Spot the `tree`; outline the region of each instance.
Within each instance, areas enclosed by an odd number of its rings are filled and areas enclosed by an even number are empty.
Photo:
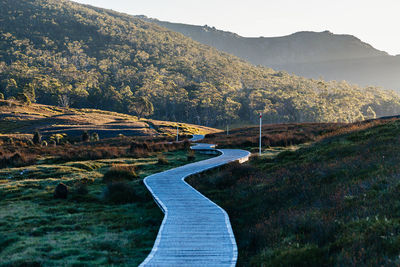
[[[100,140],[99,136],[97,132],[93,132],[95,133],[92,133],[91,140],[94,141],[99,141]]]
[[[63,95],[58,95],[58,102],[61,107],[69,108],[70,107],[71,99],[70,95],[66,94],[61,94]]]
[[[24,93],[18,93],[16,97],[16,100],[21,102],[22,103],[27,104],[25,105],[30,105],[31,103],[31,102],[28,96]]]
[[[35,102],[36,94],[35,92],[35,88],[33,84],[32,83],[28,83],[27,85],[26,83],[23,89],[23,93],[27,95],[29,97],[30,101]]]
[[[4,94],[2,93],[0,93],[0,100],[4,100]]]
[[[41,142],[41,136],[39,132],[37,130],[34,134],[32,141],[34,144],[40,144]]]
[[[86,131],[83,132],[81,137],[83,142],[86,142],[90,140],[90,136],[88,132]]]
[[[366,115],[365,117],[369,119],[374,119],[376,118],[376,114],[374,110],[373,110],[371,106],[368,106],[367,110],[366,111]]]
[[[153,114],[154,110],[153,104],[145,97],[134,97],[130,99],[130,103],[128,107],[129,112],[132,113],[133,113],[138,116],[139,119],[145,116],[149,116]]]
[[[15,79],[11,78],[6,81],[6,95],[9,96],[11,94],[15,94],[17,89],[18,89],[17,82],[16,83]]]

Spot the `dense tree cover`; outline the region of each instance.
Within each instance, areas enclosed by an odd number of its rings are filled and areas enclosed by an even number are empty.
[[[133,98],[132,98],[128,108],[130,112],[134,113],[139,118],[143,118],[141,117],[152,115],[154,111],[154,107],[152,103],[145,97],[135,97]]]
[[[106,10],[86,6],[63,0],[0,0],[0,91],[7,99],[23,92],[33,101],[54,105],[97,108],[122,112],[133,112],[135,100],[145,96],[154,106],[153,118],[191,122],[209,125],[217,125],[232,121],[252,121],[257,119],[256,112],[263,111],[266,122],[338,121],[351,121],[400,113],[400,97],[394,93],[371,87],[363,89],[345,82],[329,82],[307,79],[266,68],[253,66],[237,58],[196,42],[179,34],[130,16]]]

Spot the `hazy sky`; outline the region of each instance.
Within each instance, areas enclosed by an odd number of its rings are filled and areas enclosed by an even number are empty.
[[[144,15],[161,20],[191,24],[214,26],[218,29],[234,32],[247,37],[256,37],[263,36],[267,37],[287,35],[297,31],[309,30],[314,31],[322,31],[326,30],[340,34],[344,33],[354,35],[378,49],[386,51],[391,54],[400,54],[400,0],[74,0],[78,2],[111,9],[122,12],[135,15]]]

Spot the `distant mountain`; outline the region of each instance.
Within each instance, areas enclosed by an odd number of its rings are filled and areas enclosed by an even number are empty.
[[[351,35],[337,35],[328,31],[320,32],[298,32],[284,37],[275,37],[245,38],[234,33],[218,30],[213,27],[205,26],[199,26],[166,22],[148,18],[144,16],[137,16],[143,19],[183,34],[201,43],[212,46],[222,51],[235,55],[256,65],[261,65],[311,78],[323,78],[327,80],[344,80],[364,86],[371,85],[381,86],[400,91],[400,56],[391,56],[384,52],[379,50]]]
[[[33,102],[67,107],[103,109],[166,120],[189,122],[211,126],[220,126],[229,123],[247,123],[257,121],[259,111],[264,113],[264,122],[276,122],[333,121],[347,122],[400,113],[400,97],[396,93],[373,87],[365,88],[342,82],[309,79],[264,67],[253,65],[239,58],[193,40],[181,34],[160,26],[129,15],[63,0],[0,0],[0,98],[17,99],[26,103]]]

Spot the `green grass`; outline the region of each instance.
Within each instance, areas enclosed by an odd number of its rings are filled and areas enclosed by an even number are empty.
[[[152,199],[141,179],[148,175],[188,163],[186,151],[164,152],[165,157],[169,163],[164,165],[157,164],[158,160],[156,155],[145,158],[124,158],[37,165],[21,168],[0,169],[0,265],[13,266],[41,264],[46,266],[101,265],[110,265],[135,266],[142,262],[152,248],[163,215]],[[133,203],[117,205],[105,201],[101,196],[106,185],[102,181],[102,175],[114,164],[132,164],[136,166],[139,178],[128,183],[134,188],[136,195],[141,196],[142,200]],[[56,185],[61,182],[69,186],[70,192],[67,200],[53,199],[53,192]],[[89,193],[84,195],[77,192],[76,183],[86,183]],[[202,160],[209,157],[204,155],[196,155],[196,160]]]
[[[294,151],[285,151],[275,156],[268,155],[254,158],[248,163],[242,166],[235,164],[202,179],[189,179],[190,183],[225,209],[230,216],[239,249],[239,266],[395,266],[400,264],[400,120],[393,120],[377,125],[359,129],[329,137]]]

